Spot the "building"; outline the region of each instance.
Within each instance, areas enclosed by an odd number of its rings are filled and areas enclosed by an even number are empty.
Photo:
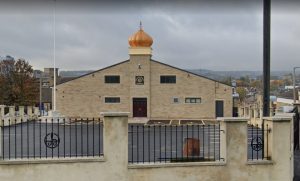
[[[15,60],[14,59],[14,58],[8,55],[5,57],[1,57],[0,55],[0,75],[4,75],[11,71],[14,67]]]
[[[130,112],[130,118],[135,117],[151,119],[191,119],[225,117],[232,116],[232,87],[222,83],[164,63],[151,59],[152,51],[151,46],[154,40],[141,28],[129,38],[129,59],[119,63],[90,73],[60,84],[57,87],[57,109],[61,115],[75,117],[99,117],[101,112],[113,111],[120,112]]]
[[[44,68],[44,71],[38,70],[34,70],[33,74],[36,79],[36,83],[39,84],[39,90],[40,94],[38,106],[40,107],[41,115],[43,115],[47,114],[48,111],[52,109],[52,92],[53,92],[52,88],[54,84],[54,68]],[[56,78],[58,82],[60,79],[60,77],[58,75],[58,68],[56,68]]]

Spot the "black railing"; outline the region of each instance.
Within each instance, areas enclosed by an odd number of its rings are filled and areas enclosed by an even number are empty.
[[[268,160],[270,159],[269,154],[268,142],[269,140],[269,134],[271,131],[267,123],[265,126],[259,127],[259,125],[248,125],[248,160]]]
[[[136,124],[134,125],[129,125],[129,145],[129,163],[176,162],[191,162],[214,161],[221,160],[220,153],[220,124],[198,125],[140,125]]]
[[[103,156],[103,125],[101,119],[92,119],[88,120],[78,119],[71,120],[67,119],[47,119],[45,120],[20,121],[14,120],[7,120],[6,122],[2,119],[2,143],[2,159],[29,159],[45,158],[87,157]]]

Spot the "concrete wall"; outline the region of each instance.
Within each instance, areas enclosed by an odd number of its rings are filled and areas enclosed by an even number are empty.
[[[232,116],[232,89],[231,87],[203,77],[197,76],[164,64],[151,60],[151,55],[131,55],[130,60],[104,69],[57,86],[57,110],[63,115],[71,117],[97,117],[99,112],[116,111],[131,112],[130,117],[132,117],[132,100],[135,97],[147,98],[147,118],[167,118],[184,119],[215,118],[215,100],[224,100],[224,117]],[[120,84],[104,84],[104,75],[120,75]],[[160,75],[176,75],[176,84],[160,84]],[[185,104],[185,97],[199,97],[203,100],[201,104]],[[104,103],[105,97],[120,97],[121,103]],[[135,76],[144,76],[144,85],[135,85]],[[173,103],[173,97],[179,98],[179,103]]]
[[[292,129],[290,117],[282,118],[266,118],[266,124],[271,128],[269,146],[269,153],[272,160],[247,161],[247,119],[243,118],[225,118],[221,120],[221,154],[224,160],[215,162],[169,163],[162,163],[140,164],[128,165],[128,118],[126,113],[105,113],[104,118],[104,158],[84,158],[72,159],[24,160],[0,161],[0,180],[21,181],[21,180],[42,181],[54,180],[77,181],[87,180],[92,181],[96,180],[111,181],[194,181],[202,180],[209,181],[292,181],[292,169],[293,167],[291,146],[292,142],[291,131]]]
[[[29,120],[37,119],[39,115],[39,109],[38,107],[26,106],[19,106],[19,111],[17,112],[15,111],[16,107],[14,106],[10,106],[0,105],[0,125],[4,124],[5,125],[9,125],[20,123],[22,119],[22,122],[26,122]],[[4,110],[5,108],[9,108],[9,111],[6,115]],[[25,108],[27,109],[27,113],[25,113]],[[33,111],[34,109],[34,113]]]

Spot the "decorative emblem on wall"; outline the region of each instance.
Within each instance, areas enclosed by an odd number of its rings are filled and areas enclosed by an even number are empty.
[[[144,76],[136,76],[135,80],[135,84],[138,85],[144,85]]]
[[[251,141],[251,148],[256,151],[258,151],[262,150],[263,146],[263,141],[261,137],[253,137]]]
[[[58,135],[58,134],[52,132],[50,133],[49,133],[45,136],[44,141],[45,144],[47,148],[51,148],[52,149],[57,147],[58,145],[59,147],[60,139]]]

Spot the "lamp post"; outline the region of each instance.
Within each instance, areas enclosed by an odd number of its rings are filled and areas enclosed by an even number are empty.
[[[296,69],[300,68],[300,67],[294,67],[293,70],[293,97],[294,101],[293,99],[294,105],[296,102],[296,98],[297,100],[296,95],[296,84],[295,86],[296,82]]]
[[[263,116],[270,116],[270,34],[271,16],[271,0],[263,0]]]

